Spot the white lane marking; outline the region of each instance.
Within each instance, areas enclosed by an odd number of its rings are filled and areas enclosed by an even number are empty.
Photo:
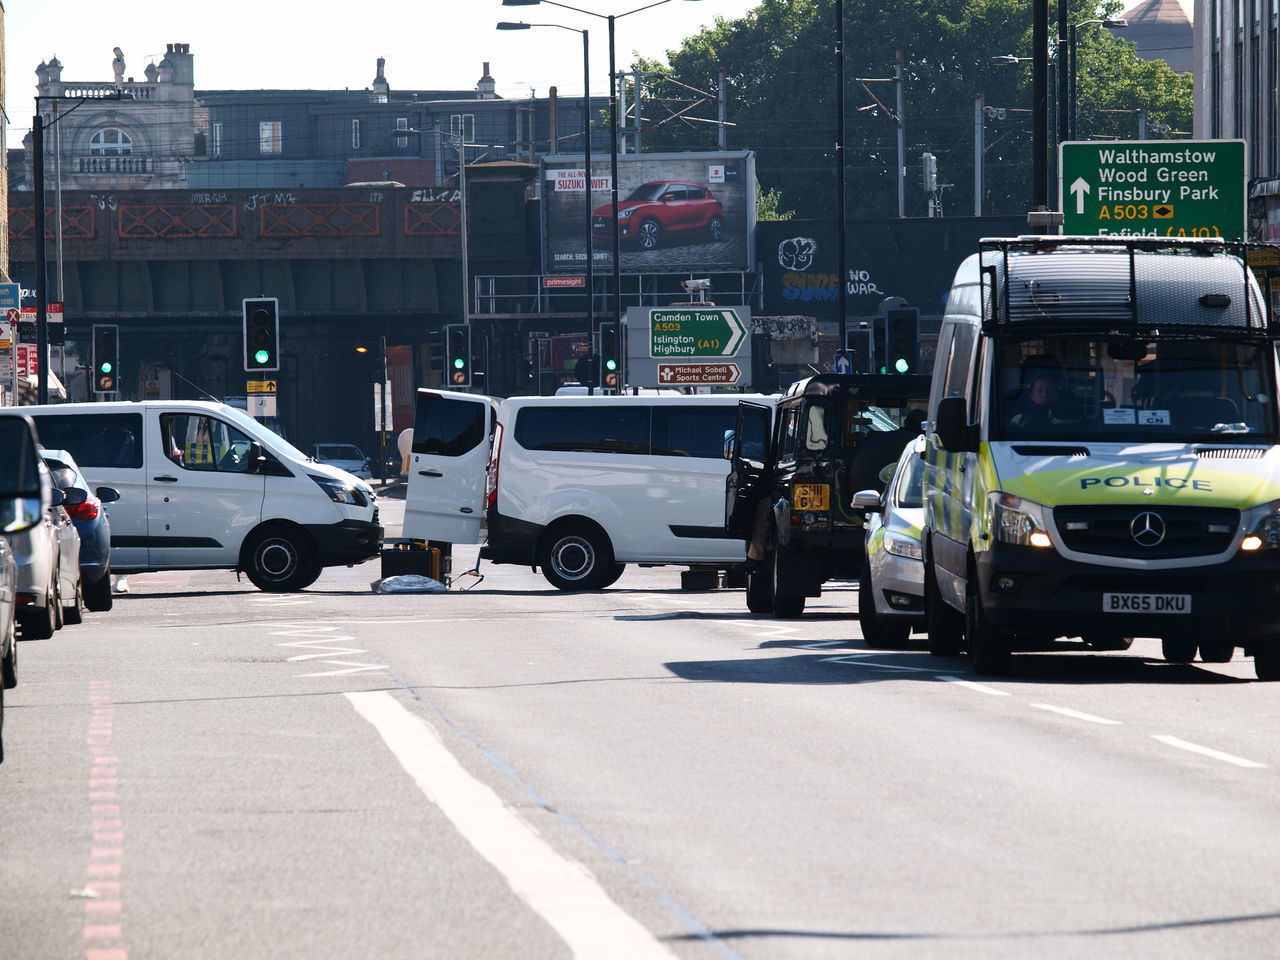
[[[1030,706],[1040,709],[1060,714],[1071,718],[1104,725],[1121,725],[1121,721],[1109,719],[1063,707],[1046,704],[1037,703]]]
[[[385,664],[360,664],[339,660],[323,660],[322,663],[348,667],[350,669],[317,672],[298,675],[299,678],[310,678],[340,676],[375,671],[381,671],[389,669]]]
[[[1195,744],[1170,735],[1152,735],[1154,739],[1171,746],[1245,768],[1258,769],[1266,768],[1265,764],[1239,757],[1211,748]]]
[[[821,649],[833,646],[841,646],[846,644],[847,640],[827,640],[825,641],[815,641],[810,643],[800,644],[798,648],[807,649]]]
[[[938,679],[956,684],[975,691],[994,696],[1012,696],[1009,692],[990,687],[979,683],[948,675],[940,675]]]
[[[345,693],[359,714],[373,725],[402,766],[472,846],[501,873],[514,891],[564,939],[576,958],[609,957],[613,960],[675,960],[675,955],[611,899],[582,865],[560,855],[517,813],[505,805],[492,789],[469,775],[446,747],[431,724],[411,713],[386,692]]]
[[[880,663],[869,660],[867,655],[852,654],[838,657],[822,658],[822,662],[840,663],[855,666],[863,666],[878,669],[906,672],[913,672],[932,673],[932,669]]]

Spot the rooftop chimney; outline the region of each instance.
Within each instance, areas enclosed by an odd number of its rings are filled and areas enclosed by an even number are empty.
[[[483,75],[478,82],[476,86],[476,94],[478,99],[496,99],[496,84],[494,80],[490,75],[490,65],[487,61],[483,63]]]

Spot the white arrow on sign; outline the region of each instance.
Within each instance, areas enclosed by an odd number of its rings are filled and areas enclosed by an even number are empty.
[[[729,341],[722,352],[724,356],[735,356],[738,348],[746,334],[746,329],[739,319],[735,311],[729,310],[721,310],[722,315],[729,327],[730,331]]]
[[[1076,196],[1076,214],[1081,216],[1084,212],[1084,202],[1085,194],[1091,193],[1091,188],[1088,182],[1082,177],[1078,177],[1070,186],[1069,191]]]

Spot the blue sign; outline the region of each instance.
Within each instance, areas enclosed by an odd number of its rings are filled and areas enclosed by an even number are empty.
[[[34,279],[22,277],[17,277],[13,280],[19,285],[21,294],[21,305],[24,307],[33,308],[37,306],[37,299]]]
[[[4,311],[10,309],[19,309],[21,304],[21,287],[19,283],[15,282],[9,283],[0,283],[0,311]]]
[[[841,353],[835,355],[834,362],[834,369],[836,374],[851,374],[853,371],[851,358],[846,354]]]

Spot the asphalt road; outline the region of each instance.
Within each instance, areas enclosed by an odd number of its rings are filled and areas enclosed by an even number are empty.
[[[1011,678],[974,678],[964,661],[935,660],[921,649],[870,651],[859,638],[853,585],[835,585],[797,622],[748,615],[741,591],[681,592],[675,568],[629,569],[611,590],[591,595],[559,594],[528,569],[486,566],[445,594],[379,595],[370,590],[378,564],[329,570],[303,594],[266,595],[227,572],[135,575],[114,610],[20,647],[20,686],[6,693],[0,827],[0,925],[5,960],[209,960],[399,958],[1092,958],[1275,957],[1280,939],[1280,743],[1276,685],[1253,682],[1251,663],[1165,665],[1153,640],[1112,655],[1072,647],[1016,655]],[[476,548],[459,548],[454,571],[466,568]]]

